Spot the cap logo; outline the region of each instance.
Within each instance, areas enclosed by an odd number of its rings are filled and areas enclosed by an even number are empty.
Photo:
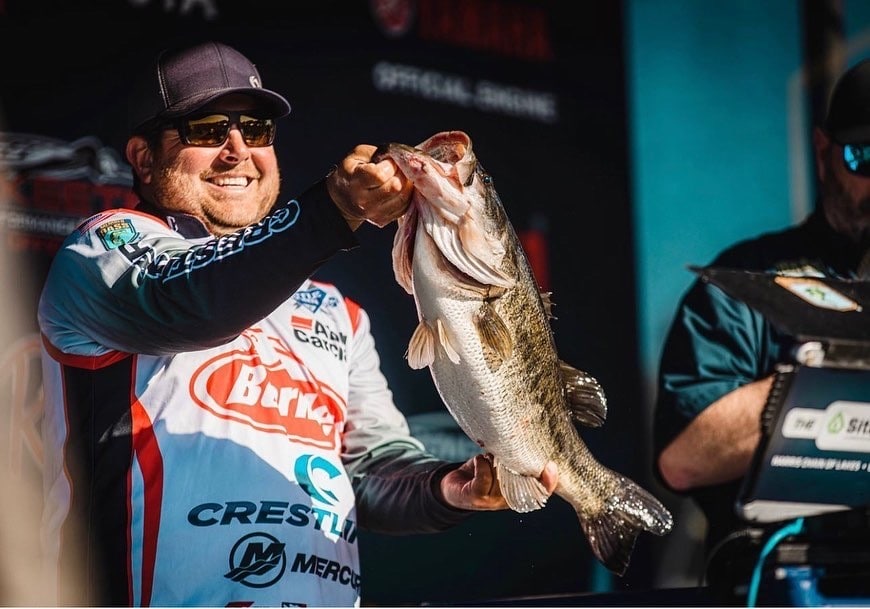
[[[252,75],[248,78],[250,83],[253,88],[262,88],[262,85],[259,79],[256,75]]]

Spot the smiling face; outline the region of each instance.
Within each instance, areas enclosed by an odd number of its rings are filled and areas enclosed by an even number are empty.
[[[280,173],[273,145],[254,147],[245,144],[238,126],[233,125],[225,142],[221,146],[207,147],[185,145],[174,128],[168,128],[159,134],[157,147],[152,149],[144,137],[132,136],[127,144],[127,157],[139,177],[141,197],[163,209],[190,214],[200,219],[212,234],[223,235],[257,222],[264,217],[277,199],[280,185]],[[252,99],[244,95],[229,95],[218,99],[200,110],[217,112],[250,111],[256,109]]]

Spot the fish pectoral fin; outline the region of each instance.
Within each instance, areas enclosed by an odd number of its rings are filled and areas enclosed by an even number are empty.
[[[435,356],[435,332],[425,319],[421,319],[411,338],[406,356],[410,367],[413,369],[421,369],[433,363]]]
[[[537,510],[544,507],[549,497],[546,488],[536,477],[520,474],[511,470],[502,464],[499,460],[495,459],[496,472],[502,494],[511,509],[520,513],[525,513]]]
[[[602,388],[596,379],[587,373],[577,369],[560,360],[560,371],[562,375],[567,401],[573,420],[588,427],[599,427],[605,422],[607,414],[606,396]]]
[[[474,320],[481,343],[492,350],[504,361],[511,357],[513,350],[513,340],[507,326],[490,302],[484,302],[475,315]]]
[[[460,357],[451,344],[446,329],[440,318],[436,322],[438,340],[448,358],[453,364],[460,364]]]
[[[631,480],[618,475],[616,482],[613,486],[617,490],[612,496],[607,497],[598,514],[591,515],[575,506],[581,526],[593,552],[600,562],[617,575],[623,575],[628,566],[636,539],[643,530],[659,536],[667,534],[673,528],[673,518],[670,512],[651,494]]]

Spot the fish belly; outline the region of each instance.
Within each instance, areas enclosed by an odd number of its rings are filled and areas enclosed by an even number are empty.
[[[443,347],[437,344],[435,358],[430,368],[434,383],[445,405],[464,432],[486,452],[492,453],[514,472],[538,476],[553,453],[553,443],[546,435],[544,421],[548,412],[544,396],[539,394],[540,387],[529,387],[528,376],[519,364],[523,357],[518,353],[506,361],[497,364],[481,342],[474,320],[482,304],[482,296],[461,288],[453,277],[439,271],[429,254],[434,246],[423,230],[418,230],[413,269],[414,292],[419,317],[431,325],[440,321],[446,332],[446,339],[459,357],[458,364],[451,361]]]

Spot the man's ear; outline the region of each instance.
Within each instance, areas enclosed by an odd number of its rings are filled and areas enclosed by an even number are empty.
[[[827,168],[825,160],[833,143],[831,139],[822,129],[817,126],[813,129],[812,136],[815,164],[818,177],[821,182],[824,182],[827,178],[826,174]]]
[[[127,160],[142,183],[150,183],[152,175],[153,157],[152,151],[147,141],[144,137],[134,135],[128,139],[125,152]]]

